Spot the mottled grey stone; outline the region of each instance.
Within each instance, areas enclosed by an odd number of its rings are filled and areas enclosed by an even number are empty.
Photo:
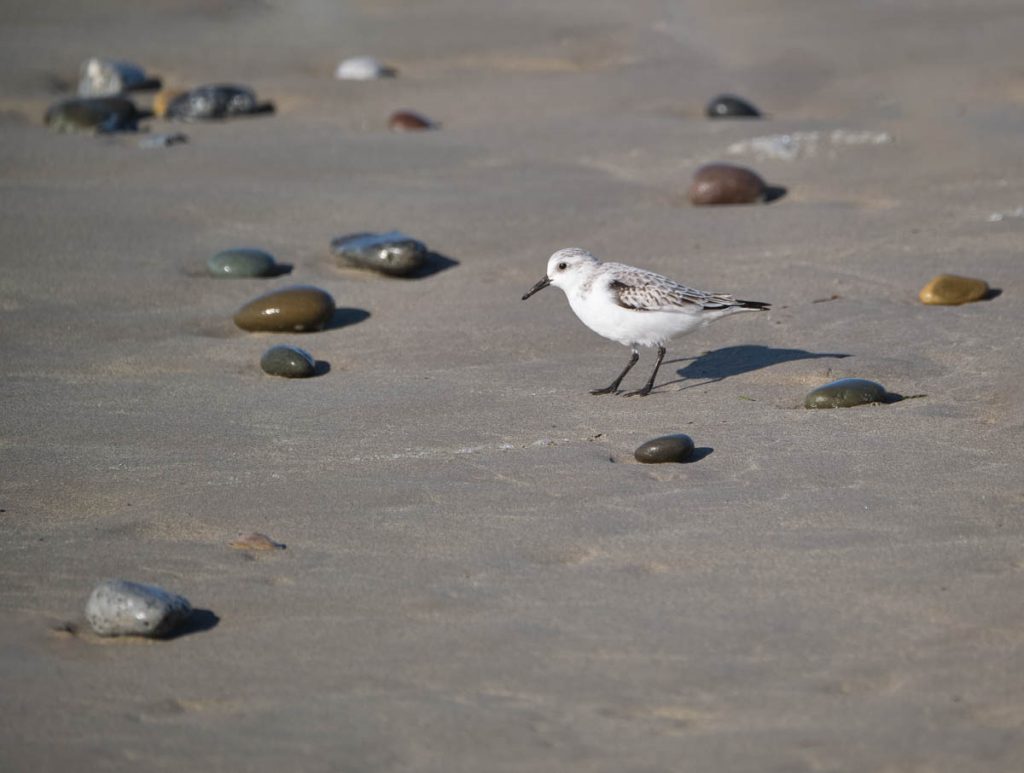
[[[307,378],[315,375],[315,360],[311,354],[296,346],[286,344],[273,346],[264,353],[261,359],[260,364],[263,371],[270,375],[280,376],[288,378]]]
[[[883,386],[873,381],[857,378],[844,378],[817,388],[812,391],[805,397],[805,408],[827,408],[850,407],[858,405],[881,402],[885,401],[887,392]]]
[[[130,62],[97,58],[91,58],[82,63],[80,70],[80,78],[78,86],[78,95],[82,97],[92,97],[115,96],[130,90],[153,89],[160,87],[159,79],[147,77],[142,67]]]
[[[207,266],[209,273],[215,277],[224,278],[242,278],[265,277],[276,275],[278,267],[273,256],[266,252],[255,248],[233,248],[217,253],[208,259]]]
[[[212,84],[198,87],[178,96],[167,105],[165,116],[169,119],[188,121],[203,120],[216,120],[234,116],[273,112],[273,104],[258,102],[255,92],[246,87],[228,84]]]
[[[426,261],[427,249],[423,243],[408,236],[399,231],[390,231],[383,233],[354,233],[335,238],[331,243],[332,252],[344,262],[353,265],[396,276],[405,276],[422,267]]]
[[[92,592],[85,607],[86,618],[93,630],[101,636],[133,635],[159,637],[170,633],[192,614],[192,607],[186,598],[169,592],[160,587],[116,579],[102,581]]]
[[[694,451],[694,442],[688,435],[682,434],[665,435],[649,441],[637,448],[634,454],[637,461],[643,463],[673,463],[683,462],[690,458]]]

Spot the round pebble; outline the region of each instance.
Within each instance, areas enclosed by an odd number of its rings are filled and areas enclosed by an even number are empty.
[[[887,393],[883,386],[873,381],[857,378],[844,378],[817,388],[812,391],[806,396],[804,404],[806,408],[833,408],[848,407],[885,401]]]
[[[397,69],[384,64],[372,57],[366,56],[347,58],[339,64],[335,73],[336,79],[349,80],[372,80],[393,77],[397,74]]]
[[[255,551],[265,551],[282,550],[286,548],[286,545],[276,542],[266,535],[258,532],[254,532],[246,535],[241,535],[236,539],[229,543],[229,546],[236,549]]]
[[[208,271],[212,276],[222,278],[245,278],[274,276],[277,272],[278,267],[273,256],[266,252],[253,248],[234,248],[219,252],[208,259],[207,264]]]
[[[44,119],[47,126],[58,132],[94,132],[103,133],[123,131],[137,131],[140,114],[132,101],[122,97],[89,97],[67,99],[53,105],[47,110]]]
[[[754,105],[739,97],[729,94],[722,94],[712,99],[706,106],[706,115],[710,118],[754,118],[761,117],[761,113]]]
[[[92,629],[101,636],[135,635],[153,637],[159,637],[170,633],[191,615],[192,607],[186,598],[169,592],[159,586],[142,584],[119,579],[111,579],[100,583],[92,592],[86,604],[85,615]]]
[[[164,116],[169,119],[188,121],[205,120],[216,120],[236,116],[273,112],[273,104],[259,102],[253,90],[243,86],[228,84],[214,84],[201,86],[179,95],[167,104]]]
[[[78,86],[78,95],[82,97],[94,97],[115,96],[130,90],[152,89],[159,88],[160,80],[153,78],[148,78],[141,67],[131,62],[91,58],[82,63],[80,70],[80,78]]]
[[[270,348],[262,355],[260,363],[262,370],[268,374],[288,378],[308,378],[315,375],[315,360],[311,354],[301,348],[291,345],[278,345]]]
[[[677,463],[684,462],[690,458],[694,451],[694,441],[686,434],[674,434],[660,437],[646,442],[637,448],[634,455],[638,462],[650,464],[659,463]]]
[[[423,266],[426,260],[427,250],[425,244],[397,230],[383,233],[356,233],[338,237],[331,241],[331,250],[343,263],[373,270],[393,276],[406,276]]]
[[[715,163],[700,167],[696,172],[689,191],[689,199],[694,206],[748,204],[764,201],[766,193],[766,185],[762,178],[747,168],[724,163]]]
[[[437,128],[437,124],[429,119],[417,113],[410,111],[397,111],[391,115],[388,121],[388,127],[394,131],[417,131],[428,130]]]
[[[947,274],[942,274],[933,278],[919,293],[919,298],[922,303],[933,305],[958,305],[983,299],[989,291],[989,286],[984,280]]]
[[[336,310],[333,298],[324,290],[310,286],[295,286],[266,293],[244,305],[233,317],[235,323],[239,328],[249,331],[286,332],[304,332],[320,330],[326,326]]]

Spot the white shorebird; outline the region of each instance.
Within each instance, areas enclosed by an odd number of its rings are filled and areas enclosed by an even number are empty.
[[[561,288],[565,293],[573,311],[586,326],[601,336],[631,347],[632,355],[626,367],[607,388],[592,390],[591,394],[617,393],[622,380],[639,359],[638,346],[657,346],[659,354],[653,371],[644,388],[628,394],[644,396],[650,393],[666,352],[665,344],[676,336],[688,333],[713,321],[737,312],[769,310],[770,303],[734,299],[732,295],[706,292],[686,287],[658,274],[620,263],[602,262],[584,249],[568,248],[555,252],[548,261],[546,276],[522,296],[523,301],[549,285]]]

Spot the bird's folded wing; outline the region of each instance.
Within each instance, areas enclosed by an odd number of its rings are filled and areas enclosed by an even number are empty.
[[[653,274],[640,278],[634,283],[631,278],[619,278],[609,283],[609,289],[615,302],[624,308],[642,311],[694,311],[698,309],[709,309],[724,308],[736,304],[732,296],[708,293],[681,285]]]

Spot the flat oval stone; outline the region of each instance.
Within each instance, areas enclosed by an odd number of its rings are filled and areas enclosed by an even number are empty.
[[[689,192],[689,200],[696,206],[714,205],[748,204],[764,201],[766,193],[766,185],[762,178],[747,168],[725,163],[714,163],[703,166],[696,171]]]
[[[135,635],[153,637],[163,636],[171,632],[192,614],[192,607],[186,598],[169,592],[159,586],[142,584],[119,579],[111,579],[100,583],[92,592],[87,602],[85,610],[86,617],[93,630],[101,636]]]
[[[715,97],[706,105],[706,115],[710,118],[754,118],[761,117],[760,111],[748,101],[731,94],[723,94]]]
[[[645,443],[636,449],[634,456],[638,462],[651,464],[656,463],[677,463],[686,461],[694,453],[694,441],[686,434],[674,434],[656,438]]]
[[[919,298],[924,304],[941,305],[958,305],[983,299],[989,291],[989,286],[984,280],[947,274],[942,274],[933,278],[919,293]]]
[[[366,56],[347,58],[339,64],[335,73],[336,79],[349,80],[370,80],[393,77],[397,74],[397,70],[393,67],[384,64],[372,57]]]
[[[276,275],[278,267],[273,256],[266,252],[253,248],[232,248],[218,253],[208,259],[207,264],[208,271],[212,276],[222,278],[241,278],[264,277]]]
[[[391,115],[388,122],[388,126],[391,130],[398,131],[418,131],[434,129],[438,126],[435,122],[417,113],[410,111],[397,111]]]
[[[328,324],[336,309],[333,298],[324,290],[310,286],[295,286],[266,293],[244,305],[233,317],[235,323],[239,328],[249,331],[286,332],[303,332],[321,330]]]
[[[887,393],[883,386],[873,381],[857,378],[844,378],[817,388],[810,392],[805,399],[805,408],[831,408],[848,407],[885,401]]]
[[[307,378],[315,375],[315,360],[311,354],[301,348],[291,345],[278,345],[270,348],[262,355],[260,363],[262,370],[270,375],[280,376],[288,378]]]
[[[78,97],[64,100],[53,105],[45,113],[45,124],[56,132],[90,132],[105,133],[123,131],[137,131],[140,114],[132,101],[122,97]]]
[[[331,250],[342,262],[359,267],[372,269],[392,276],[405,276],[422,267],[426,261],[427,249],[425,244],[398,231],[390,231],[383,233],[356,233],[338,237],[331,241]]]
[[[115,60],[108,60],[94,57],[83,62],[80,68],[80,78],[78,86],[78,95],[84,97],[114,96],[130,90],[154,89],[160,86],[160,80],[147,77],[142,67],[130,62]]]
[[[255,92],[247,87],[230,84],[212,84],[198,87],[176,97],[167,105],[165,115],[168,119],[188,121],[203,120],[215,120],[235,116],[273,112],[273,104],[258,102]]]

